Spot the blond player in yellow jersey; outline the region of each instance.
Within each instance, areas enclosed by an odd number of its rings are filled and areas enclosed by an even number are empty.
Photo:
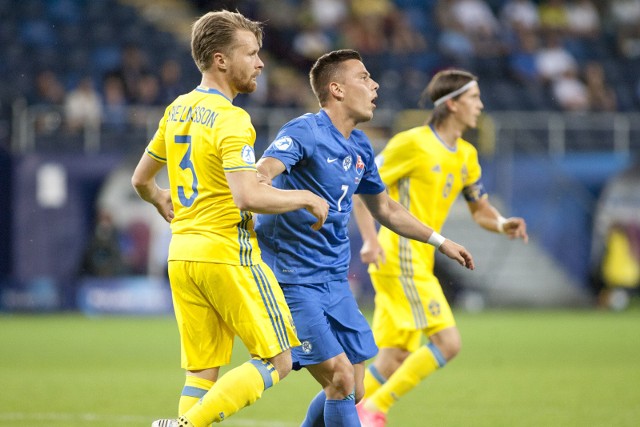
[[[253,226],[253,212],[275,214],[301,209],[309,211],[318,221],[311,227],[316,230],[322,226],[329,210],[325,200],[306,190],[285,191],[260,183],[257,174],[254,151],[255,131],[246,112],[231,103],[237,94],[254,92],[257,78],[264,65],[258,55],[262,39],[262,25],[247,19],[239,13],[222,11],[205,14],[193,24],[192,55],[202,74],[201,84],[191,92],[178,97],[166,110],[156,133],[139,162],[132,179],[133,186],[142,198],[152,204],[171,225],[172,235],[168,259],[168,269],[175,312],[181,339],[181,363],[187,375],[179,402],[178,419],[159,419],[151,427],[206,426],[221,421],[258,399],[264,390],[275,384],[290,372],[292,365],[290,348],[299,345],[283,294],[272,272],[262,261]],[[230,362],[233,340],[237,334],[254,358],[218,378],[219,367]],[[160,189],[154,177],[166,166],[171,188]]]
[[[363,239],[361,254],[363,262],[370,263],[369,272],[376,292],[373,331],[380,352],[365,374],[365,398],[357,407],[363,427],[380,427],[386,425],[386,414],[395,402],[424,379],[456,356],[461,348],[461,338],[449,305],[434,272],[434,246],[404,238],[383,227],[377,235],[373,217],[363,205],[369,205],[368,196],[362,195],[354,210]],[[474,221],[484,229],[527,241],[526,223],[521,217],[504,218],[490,202],[481,182],[481,170],[476,149],[461,137],[465,130],[476,127],[478,118],[483,108],[476,76],[462,70],[445,70],[436,74],[423,93],[423,103],[427,98],[433,102],[434,108],[428,124],[402,132],[393,137],[377,158],[380,175],[391,196],[421,221],[428,224],[437,232],[441,230],[452,204],[461,192],[464,196]],[[422,335],[427,336],[426,344],[422,346]]]

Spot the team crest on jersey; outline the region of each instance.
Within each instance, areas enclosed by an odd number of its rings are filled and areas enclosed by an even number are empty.
[[[241,156],[245,163],[250,164],[254,164],[255,162],[255,155],[254,150],[251,146],[247,145],[246,145],[242,148],[241,155]]]
[[[466,164],[464,164],[461,170],[462,182],[466,182],[467,180],[468,174],[468,170]]]
[[[360,155],[358,155],[357,158],[356,167],[356,171],[358,175],[362,175],[363,172],[365,168],[365,164],[364,163],[362,160]]]
[[[273,142],[273,145],[278,149],[283,151],[287,150],[291,147],[292,143],[292,139],[288,136],[282,136]]]
[[[304,353],[309,354],[312,350],[312,344],[308,341],[303,341],[301,344],[302,349]]]
[[[344,170],[347,171],[349,170],[353,162],[352,157],[349,155],[343,160],[343,164],[342,165]]]
[[[433,316],[439,316],[441,312],[441,308],[439,302],[433,299],[429,302],[428,308],[430,312]]]

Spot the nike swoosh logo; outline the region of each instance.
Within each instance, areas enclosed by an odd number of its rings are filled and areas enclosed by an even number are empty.
[[[328,158],[327,159],[327,163],[332,163],[336,161],[337,160],[339,159],[337,158],[332,158],[334,159]]]

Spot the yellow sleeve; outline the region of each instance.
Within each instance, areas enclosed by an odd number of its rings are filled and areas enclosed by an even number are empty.
[[[480,180],[481,176],[481,167],[479,163],[477,150],[474,146],[469,143],[465,143],[468,151],[467,164],[467,176],[465,181],[463,184],[463,188],[474,184]]]
[[[401,132],[393,137],[377,158],[377,162],[380,176],[385,185],[390,186],[394,185],[398,180],[411,174],[416,166],[416,160],[417,156],[411,154],[416,153],[416,149],[414,139],[409,137],[406,132]]]
[[[255,163],[255,159],[254,146],[256,134],[248,113],[238,107],[221,116],[216,141],[218,145],[217,150],[220,154],[224,171],[227,172],[241,170],[256,170]]]
[[[171,107],[170,105],[165,111],[164,116],[159,120],[158,128],[155,133],[153,137],[147,146],[146,153],[153,158],[158,161],[166,163],[167,159],[167,154],[165,138],[165,131],[167,119],[167,114]]]

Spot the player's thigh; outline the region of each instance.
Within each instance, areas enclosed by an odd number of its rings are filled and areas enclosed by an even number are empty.
[[[325,284],[282,284],[282,289],[292,314],[298,337],[301,342],[300,346],[292,349],[292,355],[295,369],[311,365],[318,365],[335,357],[345,352],[336,338],[328,321],[325,312],[329,299],[328,289]],[[323,366],[331,365],[328,363],[317,369],[322,370]]]
[[[386,276],[372,274],[371,278],[376,292],[375,307],[372,327],[378,346],[399,348],[410,351],[414,351],[420,346],[422,333],[431,335],[449,327],[455,326],[455,321],[448,303],[436,278],[420,279],[402,277]]]
[[[420,281],[418,287],[423,307],[427,317],[427,327],[422,330],[428,337],[441,331],[456,327],[456,322],[448,301],[445,296],[440,284],[437,280]]]
[[[226,324],[214,308],[210,297],[197,278],[204,275],[214,278],[216,274],[209,269],[213,264],[185,261],[171,261],[168,265],[168,270],[170,281],[175,313],[181,340],[181,366],[188,370],[200,370],[227,365],[230,361],[233,344],[233,332]]]
[[[377,345],[381,348],[396,348],[409,351],[413,351],[419,347],[422,335],[420,329],[417,328],[415,319],[417,295],[408,291],[399,278],[392,276],[385,276],[372,274],[371,278],[375,291],[375,304],[372,327]]]
[[[330,303],[326,310],[326,315],[334,333],[352,364],[355,364],[366,361],[377,354],[378,349],[375,343],[370,325],[360,310],[356,300],[351,291],[347,280],[342,281],[332,281],[327,284],[330,288]]]
[[[422,337],[422,331],[414,329],[403,329],[396,323],[392,310],[387,310],[386,307],[376,307],[372,324],[372,328],[376,343],[380,349],[388,348],[401,349],[411,352],[416,350],[420,345]]]
[[[264,358],[271,358],[292,347],[299,345],[293,325],[292,317],[282,292],[272,272],[264,263],[248,266],[222,265],[217,275],[220,281],[207,281],[205,276],[202,280],[207,283],[207,292],[211,294],[211,298],[214,306],[226,324],[243,342],[251,354]]]

